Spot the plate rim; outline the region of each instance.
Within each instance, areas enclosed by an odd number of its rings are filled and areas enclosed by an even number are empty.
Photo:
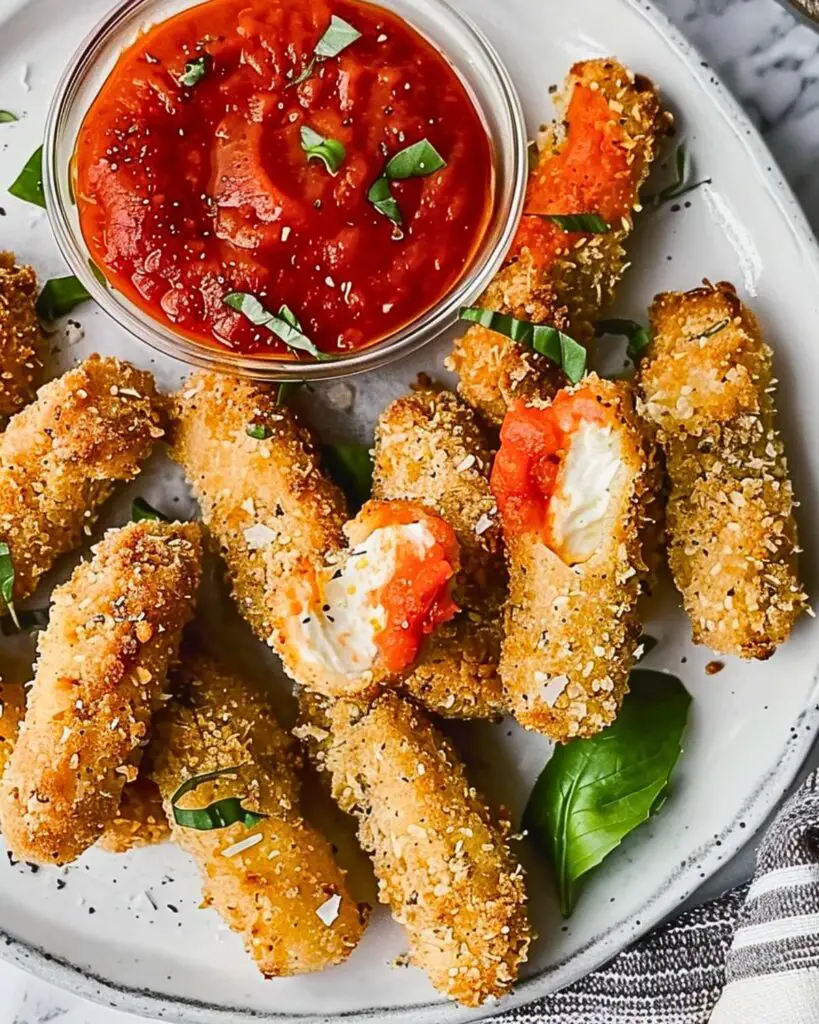
[[[208,1003],[113,982],[0,928],[0,959],[39,979],[102,1006],[149,1018],[188,1024],[234,1024],[236,1019],[271,1024],[454,1024],[480,1020],[533,1002],[580,980],[672,915],[680,904],[730,861],[754,836],[790,786],[814,744],[814,732],[819,723],[819,665],[815,666],[807,702],[794,722],[780,761],[762,777],[730,823],[674,869],[636,911],[594,937],[578,952],[520,982],[508,997],[473,1010],[441,999],[421,1004],[324,1013],[287,1013]],[[645,21],[681,55],[698,86],[709,95],[759,171],[806,261],[819,279],[819,245],[805,213],[777,161],[743,107],[694,44],[651,0],[621,0]],[[33,0],[9,0],[5,23]]]

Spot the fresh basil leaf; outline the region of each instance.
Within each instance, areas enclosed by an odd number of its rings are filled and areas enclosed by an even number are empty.
[[[372,457],[368,446],[359,444],[324,445],[323,453],[328,473],[342,489],[353,507],[357,510],[371,497],[373,474],[373,466]]]
[[[592,737],[559,745],[534,786],[522,822],[537,845],[547,852],[555,871],[562,915],[569,916],[577,902],[581,880],[616,848],[626,836],[656,812],[664,798],[672,771],[679,758],[691,698],[679,679],[665,673],[639,669],[631,672],[630,691],[614,724]]]
[[[539,165],[539,161],[540,155],[536,141],[532,140],[527,143],[527,162],[529,174],[533,173]]]
[[[395,225],[399,227],[403,224],[403,220],[400,208],[392,194],[389,180],[382,176],[375,181],[368,191],[368,199],[379,213],[385,216]]]
[[[91,296],[79,280],[75,276],[71,275],[66,277],[51,279],[46,282],[37,300],[35,308],[38,315],[44,321],[51,322],[69,313],[78,305],[89,300]]]
[[[98,266],[93,260],[89,259],[88,262],[89,267],[93,275],[102,286],[107,288],[108,284],[107,280]]]
[[[184,782],[172,796],[170,801],[175,821],[181,827],[202,831],[219,830],[241,821],[249,830],[269,816],[249,810],[242,806],[240,798],[232,797],[219,800],[204,808],[184,809],[177,806],[179,800],[185,795],[206,783],[238,771],[241,766],[226,768],[194,776]]]
[[[46,206],[42,180],[42,154],[43,148],[41,145],[32,155],[16,179],[9,188],[9,193],[15,197],[43,208]]]
[[[446,162],[431,143],[426,138],[409,146],[395,154],[387,163],[383,172],[383,176],[390,180],[405,180],[411,178],[428,176],[440,170],[446,166]]]
[[[572,215],[545,215],[547,219],[554,223],[565,232],[582,232],[592,234],[606,233],[610,231],[610,225],[599,215],[595,213],[585,213]]]
[[[585,348],[569,336],[549,325],[535,324],[515,318],[509,315],[477,307],[467,307],[460,310],[460,319],[478,324],[503,335],[517,343],[531,348],[548,358],[562,368],[569,381],[574,384],[578,383],[585,374],[587,354]]]
[[[138,497],[132,501],[131,521],[135,522],[146,521],[169,522],[169,518],[149,504],[145,499]]]
[[[250,423],[246,428],[246,434],[250,437],[257,440],[264,440],[269,439],[272,435],[270,428],[263,424],[259,423]]]
[[[17,629],[21,629],[20,621],[13,602],[13,591],[15,579],[15,570],[9,546],[6,542],[0,542],[0,597],[5,605],[7,612],[11,617]]]
[[[655,649],[659,642],[657,638],[647,634],[642,634],[639,644],[642,648],[642,651],[638,660],[641,661],[651,653]]]
[[[10,621],[10,617],[6,616],[0,618],[0,633],[5,636],[11,636],[18,635],[21,631],[30,633],[45,630],[49,624],[50,608],[24,609],[17,612],[17,625]]]
[[[282,306],[277,314],[268,311],[256,297],[250,293],[234,292],[223,297],[223,302],[231,308],[239,312],[255,325],[265,327],[277,336],[290,348],[307,352],[318,360],[328,360],[334,357],[320,351],[315,345],[303,332],[297,320],[288,307]]]
[[[213,65],[213,61],[210,54],[205,53],[186,62],[184,66],[184,71],[179,77],[179,84],[188,87],[193,87],[199,83],[210,71]]]
[[[637,363],[645,349],[650,345],[652,338],[650,330],[634,320],[619,318],[598,321],[595,326],[595,332],[598,337],[608,334],[613,335],[621,335],[627,338],[627,354],[633,363]]]
[[[286,406],[290,398],[297,390],[303,386],[304,381],[285,381],[278,384],[276,403],[278,407]]]
[[[676,179],[673,183],[662,189],[657,193],[646,197],[643,202],[656,207],[667,201],[679,198],[688,193],[706,184],[711,184],[711,177],[693,182],[689,180],[689,163],[685,143],[681,142],[676,149],[674,158]]]
[[[18,121],[19,117],[13,113],[9,111],[5,110],[0,110],[0,124],[5,123],[12,123]]]
[[[319,59],[326,59],[336,57],[345,49],[361,37],[361,33],[346,21],[336,15],[332,15],[329,26],[315,47],[314,56]]]
[[[343,143],[338,140],[330,138],[325,138],[308,126],[304,125],[301,128],[301,145],[309,160],[317,159],[324,163],[325,167],[331,175],[335,176],[343,163],[346,156],[346,149]]]

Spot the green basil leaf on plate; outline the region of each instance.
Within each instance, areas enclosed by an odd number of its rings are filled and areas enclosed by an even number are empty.
[[[218,800],[204,808],[184,809],[179,807],[178,803],[181,798],[206,783],[237,772],[239,767],[230,767],[194,776],[182,784],[171,797],[171,805],[175,822],[181,827],[202,831],[219,830],[241,821],[249,830],[269,816],[244,808],[239,797],[230,797]]]
[[[372,456],[368,446],[359,444],[324,445],[323,452],[328,473],[342,489],[353,507],[357,510],[370,498],[372,490],[373,472]]]
[[[51,322],[69,313],[77,306],[92,298],[80,281],[73,274],[65,277],[51,279],[46,282],[37,300],[35,307],[37,313],[41,320]]]
[[[23,169],[8,190],[10,194],[22,200],[44,208],[46,206],[42,180],[43,175],[42,168],[42,157],[43,147],[39,146],[29,159]]]
[[[627,338],[627,354],[631,361],[636,365],[646,348],[650,345],[652,338],[650,329],[633,320],[624,318],[612,318],[599,321],[595,324],[595,332],[598,337],[606,335],[620,335]]]
[[[592,234],[606,233],[610,231],[610,225],[599,215],[595,213],[585,213],[570,215],[546,215],[547,219],[553,222],[565,232],[580,232]]]
[[[652,195],[645,197],[643,203],[658,206],[665,202],[679,198],[703,185],[712,183],[711,177],[694,181],[690,181],[690,169],[687,151],[685,143],[681,142],[676,149],[674,161],[675,167],[675,178],[674,182]]]
[[[6,611],[11,617],[17,629],[21,629],[20,621],[13,602],[13,591],[15,579],[15,570],[9,546],[6,542],[0,542],[0,598],[6,606]]]
[[[11,123],[15,122],[19,120],[18,116],[11,112],[6,110],[0,110],[0,124],[7,123]]]
[[[131,520],[134,522],[146,521],[169,522],[169,518],[149,504],[146,500],[141,497],[137,497],[132,501]]]

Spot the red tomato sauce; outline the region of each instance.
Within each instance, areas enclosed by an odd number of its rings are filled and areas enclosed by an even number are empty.
[[[111,284],[157,320],[191,338],[252,355],[281,354],[286,348],[267,328],[255,326],[222,302],[229,292],[250,292],[271,312],[288,305],[313,343],[328,353],[364,347],[402,327],[436,303],[462,276],[486,231],[493,191],[492,150],[484,125],[462,83],[443,56],[405,22],[389,12],[358,0],[209,0],[148,30],[122,55],[85,117],[75,150],[75,188],[82,231],[92,257]],[[402,238],[368,200],[367,192],[393,154],[427,138],[447,164],[430,176],[391,183],[404,220]],[[319,61],[313,74],[299,85],[291,84],[305,69],[334,14],[363,34],[337,56]],[[301,145],[302,125],[344,144],[347,156],[334,177],[319,160],[309,160]],[[204,55],[209,67],[192,87],[179,83],[187,62]]]
[[[552,547],[547,527],[549,507],[562,461],[568,449],[571,435],[582,421],[605,423],[609,414],[588,388],[572,393],[561,391],[550,406],[544,408],[528,406],[521,400],[511,407],[504,420],[501,430],[501,445],[494,462],[491,475],[491,487],[497,502],[506,541],[532,531],[539,532],[545,543]]]

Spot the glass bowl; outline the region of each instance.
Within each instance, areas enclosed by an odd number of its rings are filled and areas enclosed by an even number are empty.
[[[384,0],[379,4],[403,17],[448,58],[482,117],[492,143],[494,164],[494,202],[483,241],[458,282],[439,302],[408,325],[372,345],[329,362],[278,356],[247,356],[187,338],[153,318],[120,293],[102,283],[92,271],[72,194],[69,167],[82,120],[122,51],[146,28],[196,4],[194,0],[122,0],[88,35],[70,61],[59,82],[48,113],[43,154],[43,181],[50,224],[65,261],[105,312],[130,333],[163,354],[194,365],[261,380],[314,380],[340,377],[380,367],[422,347],[456,322],[460,308],[476,299],[498,269],[514,235],[524,201],[527,172],[526,130],[521,106],[508,72],[486,37],[444,0]]]

